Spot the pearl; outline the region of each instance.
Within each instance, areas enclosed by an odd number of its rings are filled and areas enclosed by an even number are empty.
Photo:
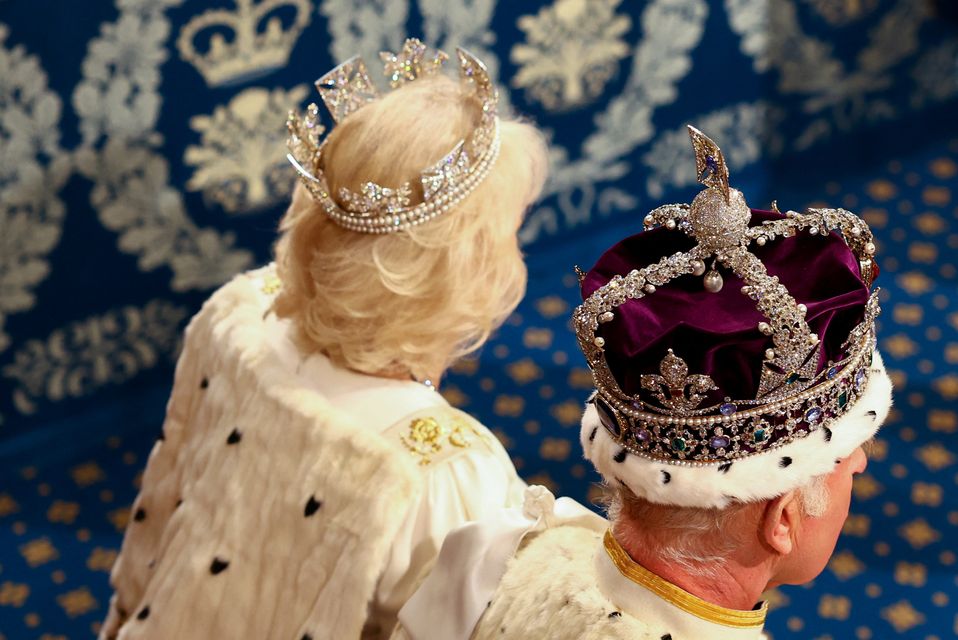
[[[665,224],[665,227],[670,230],[674,230],[676,227],[676,223],[674,219],[668,219]]]
[[[650,284],[646,284],[644,287],[645,292],[651,294],[655,292],[656,291],[656,287],[654,285]]]
[[[700,276],[704,274],[706,269],[705,264],[702,260],[695,259],[690,262],[692,269],[692,274],[695,276]]]
[[[819,231],[818,227],[812,227],[809,229],[809,233],[812,235],[818,235]]]
[[[817,334],[813,333],[809,336],[808,344],[813,346],[818,344],[819,342],[819,338]]]
[[[876,247],[874,243],[870,242],[865,245],[865,250],[866,254],[871,255],[873,255],[876,251]]]
[[[604,338],[600,337],[596,337],[593,342],[594,342],[595,346],[599,347],[600,348],[604,347],[605,342]]]
[[[807,313],[807,306],[801,303],[797,305],[798,310],[803,314]]]
[[[756,243],[760,246],[765,246],[767,242],[767,240],[765,236],[760,236],[756,239]]]
[[[650,226],[654,223],[654,219],[651,215],[647,215],[644,219],[644,222],[646,226]]]
[[[713,268],[710,272],[705,275],[704,282],[704,286],[707,291],[714,293],[718,293],[724,287],[724,281],[720,273]]]
[[[610,310],[601,314],[598,319],[600,323],[606,323],[612,321],[614,317],[613,313]]]
[[[765,352],[765,357],[767,360],[771,360],[775,358],[775,353],[773,349],[767,349]]]
[[[771,329],[770,325],[766,322],[761,322],[758,324],[758,328],[761,333],[768,335],[771,333]]]

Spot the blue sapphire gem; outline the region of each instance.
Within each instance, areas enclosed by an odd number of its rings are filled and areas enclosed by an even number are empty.
[[[717,171],[718,167],[717,160],[711,155],[707,155],[705,159],[706,165],[709,171],[713,172],[713,173]]]
[[[822,409],[818,407],[813,407],[806,412],[805,417],[806,421],[810,424],[816,424],[820,422],[823,414]]]
[[[833,366],[833,367],[829,368],[828,372],[827,373],[827,379],[831,379],[835,378],[838,373],[838,368]]]
[[[866,380],[866,375],[864,369],[859,369],[856,373],[854,379],[854,383],[856,390],[860,390],[864,384]]]
[[[724,416],[729,416],[737,411],[737,406],[730,402],[726,402],[719,407],[720,413]]]
[[[719,449],[728,447],[730,443],[730,438],[727,436],[721,435],[723,436],[715,436],[711,439],[710,444],[711,448],[715,449]]]

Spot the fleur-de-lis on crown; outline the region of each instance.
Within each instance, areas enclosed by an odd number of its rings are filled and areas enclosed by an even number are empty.
[[[709,376],[697,374],[689,376],[687,363],[681,358],[676,356],[670,348],[660,364],[660,375],[654,374],[647,374],[639,376],[642,388],[653,393],[663,406],[677,413],[681,413],[693,410],[702,402],[707,392],[718,388]]]

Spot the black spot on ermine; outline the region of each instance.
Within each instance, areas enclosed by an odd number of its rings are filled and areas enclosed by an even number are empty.
[[[594,441],[595,437],[597,433],[598,427],[594,427],[590,434],[588,438],[590,442]]]
[[[205,389],[209,387],[209,382],[208,378],[204,377],[201,381],[200,386],[201,389]]]
[[[871,410],[866,412],[866,415],[872,417],[872,418],[876,418],[877,416],[877,412],[873,410]]]
[[[614,611],[608,614],[608,618],[614,618],[621,617],[622,613],[619,611]]]
[[[242,438],[242,433],[238,429],[234,428],[228,437],[226,441],[227,445],[232,445],[240,442]]]
[[[672,640],[672,638],[671,634],[666,634],[662,636],[661,636],[660,640]]]
[[[662,475],[663,481],[664,484],[668,484],[671,480],[671,474],[668,472],[664,470],[661,471]]]
[[[730,462],[726,462],[718,466],[718,471],[722,473],[727,473],[732,465],[734,463]]]
[[[617,463],[621,463],[627,458],[628,452],[624,447],[614,456],[613,460]]]
[[[136,616],[138,620],[144,620],[148,618],[150,614],[150,608],[148,605],[144,607],[140,611]]]
[[[229,561],[218,558],[214,558],[210,566],[210,572],[212,575],[216,575],[227,569],[229,565]]]
[[[823,433],[825,442],[830,442],[830,441],[832,437],[832,430],[827,427],[823,427]]]
[[[780,459],[779,464],[780,468],[785,468],[791,465],[792,463],[792,458],[787,456],[785,456]]]
[[[315,514],[319,509],[322,505],[322,502],[317,500],[311,495],[305,506],[304,511],[304,516],[309,517]]]
[[[138,522],[142,522],[146,517],[146,513],[144,509],[138,508],[134,514],[134,521]]]

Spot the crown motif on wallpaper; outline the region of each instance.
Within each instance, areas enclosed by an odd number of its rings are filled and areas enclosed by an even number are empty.
[[[183,27],[177,40],[177,47],[182,58],[197,68],[209,86],[220,86],[261,74],[286,65],[291,51],[305,27],[310,23],[312,7],[310,0],[235,0],[235,10],[212,9],[194,17]],[[292,23],[285,27],[276,12],[283,8],[291,8],[296,12]],[[205,33],[210,33],[208,49],[202,53],[196,50],[197,37]],[[224,28],[233,34],[229,41],[221,32]]]
[[[690,204],[671,204],[654,209],[645,219],[646,228],[660,226],[685,233],[698,243],[690,250],[669,255],[653,265],[614,277],[588,297],[573,314],[573,325],[597,385],[596,405],[605,425],[622,445],[637,455],[684,463],[710,463],[751,454],[804,436],[844,413],[855,403],[867,383],[875,341],[874,324],[879,310],[876,290],[870,296],[863,319],[847,336],[841,361],[829,362],[819,371],[820,340],[806,322],[807,307],[797,302],[776,276],[770,276],[761,260],[748,249],[752,242],[759,246],[803,231],[815,236],[838,230],[858,260],[862,280],[870,288],[877,269],[873,260],[875,245],[867,223],[844,209],[812,209],[803,214],[788,212],[785,217],[749,227],[751,213],[741,192],[729,187],[727,166],[719,146],[691,125],[689,131],[696,158],[697,180],[707,187]],[[743,279],[741,294],[750,298],[765,319],[756,328],[769,340],[761,361],[755,364],[760,373],[756,398],[734,400],[728,397],[713,406],[701,407],[709,391],[721,391],[710,376],[690,372],[679,345],[673,345],[660,364],[660,373],[640,375],[640,392],[632,396],[622,391],[608,366],[600,326],[615,319],[616,309],[626,302],[655,294],[656,289],[685,274],[703,278],[703,289],[717,294],[725,285],[719,265]]]
[[[318,105],[310,103],[303,117],[291,110],[287,123],[289,158],[306,188],[331,219],[345,228],[366,233],[388,233],[404,230],[446,213],[458,204],[483,181],[499,154],[499,136],[497,110],[498,92],[484,64],[461,47],[457,52],[460,82],[473,93],[479,107],[478,121],[472,132],[435,163],[421,171],[418,185],[409,182],[388,187],[368,181],[362,183],[358,192],[340,187],[334,199],[324,174],[323,159],[326,129],[321,125]],[[358,55],[341,64],[317,80],[315,84],[334,122],[340,123],[365,105],[379,98],[379,93],[370,78],[364,61]],[[380,56],[384,64],[384,71],[394,89],[413,81],[439,73],[449,57],[441,51],[431,51],[419,39],[409,38],[399,53],[383,52]],[[419,186],[422,202],[412,205]]]

